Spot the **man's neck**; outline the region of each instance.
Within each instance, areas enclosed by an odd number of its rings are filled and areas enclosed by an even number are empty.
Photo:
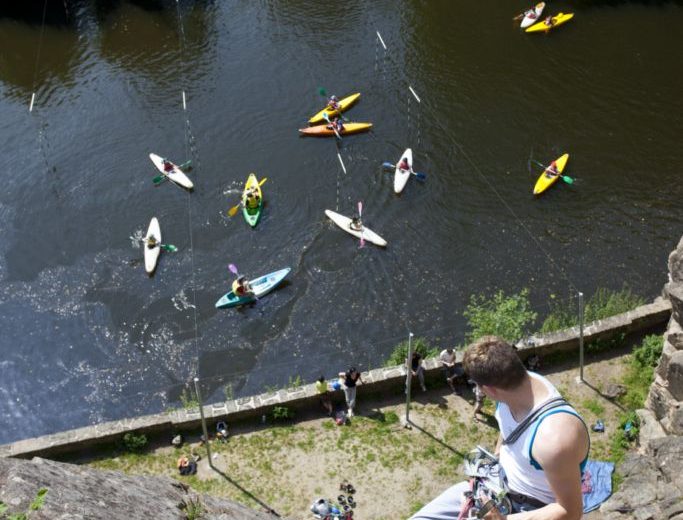
[[[508,392],[501,400],[508,406],[515,420],[519,422],[525,418],[536,406],[544,401],[548,398],[549,393],[543,382],[527,375],[521,385],[513,390]]]

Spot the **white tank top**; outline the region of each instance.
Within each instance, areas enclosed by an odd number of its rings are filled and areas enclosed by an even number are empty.
[[[570,405],[564,405],[550,410],[540,416],[526,429],[514,444],[501,446],[499,460],[507,478],[509,488],[513,491],[539,500],[547,504],[557,501],[540,465],[532,458],[532,451],[533,443],[538,427],[545,417],[557,413],[569,413],[581,418],[577,412]],[[499,402],[495,414],[503,439],[507,438],[520,422],[515,421],[506,403]],[[531,372],[527,372],[529,376],[543,382],[549,393],[548,398],[533,409],[529,414],[549,400],[561,396],[549,380],[538,374]],[[585,460],[581,464],[582,469],[585,464]]]

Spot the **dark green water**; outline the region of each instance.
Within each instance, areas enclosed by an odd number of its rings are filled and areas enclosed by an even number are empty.
[[[166,3],[157,8],[129,2],[73,2],[67,24],[47,24],[36,64],[42,24],[0,17],[0,134],[5,160],[0,206],[0,325],[2,442],[177,406],[182,387],[196,375],[202,379],[206,402],[223,400],[227,384],[236,396],[256,393],[300,376],[306,382],[354,365],[376,367],[410,330],[443,346],[461,342],[466,328],[462,313],[471,293],[530,288],[534,307],[543,315],[551,295],[566,301],[579,289],[589,295],[598,287],[621,289],[623,282],[648,299],[657,295],[666,281],[666,258],[681,236],[681,176],[683,7],[678,3],[551,4],[551,11],[576,12],[574,20],[548,35],[524,35],[510,20],[527,6],[522,2],[353,1],[328,5],[312,1]],[[374,122],[373,132],[335,141],[298,138],[297,131],[322,104],[319,86],[339,95],[361,90],[361,102],[346,115],[353,120]],[[228,262],[254,276],[290,265],[289,283],[248,309],[217,311],[213,304],[229,287]],[[255,230],[227,215],[250,171],[266,177],[264,218]],[[149,279],[129,236],[142,233],[152,216],[159,217],[165,241],[179,246],[179,253],[162,255],[156,275]],[[349,215],[362,199],[365,223],[389,241],[388,248],[363,247],[323,217],[326,207]],[[153,151],[179,162],[193,158],[196,191],[190,195],[172,185],[152,186],[155,170],[146,155]],[[560,184],[536,200],[530,193],[540,169],[529,160],[547,161],[570,152],[567,174],[576,179],[574,185]],[[400,198],[392,193],[392,174],[380,171],[382,161],[396,161],[408,145],[414,150],[415,169],[428,175],[424,184],[412,178]],[[385,53],[375,33],[379,30],[389,50]],[[37,92],[33,113],[28,111],[32,91]]]

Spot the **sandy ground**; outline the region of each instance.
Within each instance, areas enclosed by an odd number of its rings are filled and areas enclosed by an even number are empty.
[[[476,422],[472,420],[472,393],[467,389],[461,397],[453,394],[438,380],[426,391],[415,394],[410,414],[412,429],[404,428],[399,419],[405,415],[405,397],[402,392],[358,402],[358,414],[348,426],[338,426],[320,410],[311,410],[310,417],[297,417],[295,422],[241,425],[233,427],[228,442],[211,442],[213,469],[209,466],[206,451],[196,443],[177,449],[165,446],[145,455],[125,455],[93,462],[95,466],[135,473],[168,475],[182,480],[199,492],[226,497],[258,509],[272,509],[282,516],[295,520],[314,518],[309,509],[311,504],[320,497],[337,501],[340,483],[345,479],[356,488],[354,518],[362,520],[404,519],[451,485],[463,479],[461,463],[463,455],[479,444],[492,449],[498,434],[494,421]],[[609,454],[609,436],[616,426],[620,408],[599,394],[609,382],[620,382],[629,359],[624,350],[589,360],[585,370],[586,385],[575,382],[578,371],[574,363],[559,364],[541,370],[580,411],[589,425],[601,417],[606,423],[606,433],[591,433],[592,450],[590,458],[604,460]],[[191,450],[201,455],[196,476],[179,477],[174,466],[179,454]],[[493,404],[488,402],[484,410],[492,414]]]

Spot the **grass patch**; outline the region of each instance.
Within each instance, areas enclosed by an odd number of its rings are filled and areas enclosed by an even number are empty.
[[[613,291],[603,288],[598,289],[587,301],[584,308],[584,323],[606,318],[632,310],[646,302],[643,298],[632,293],[630,289],[625,287],[618,291]],[[578,303],[574,306],[569,306],[564,302],[560,303],[556,302],[551,304],[551,312],[545,319],[539,332],[546,333],[579,325],[578,308]]]

